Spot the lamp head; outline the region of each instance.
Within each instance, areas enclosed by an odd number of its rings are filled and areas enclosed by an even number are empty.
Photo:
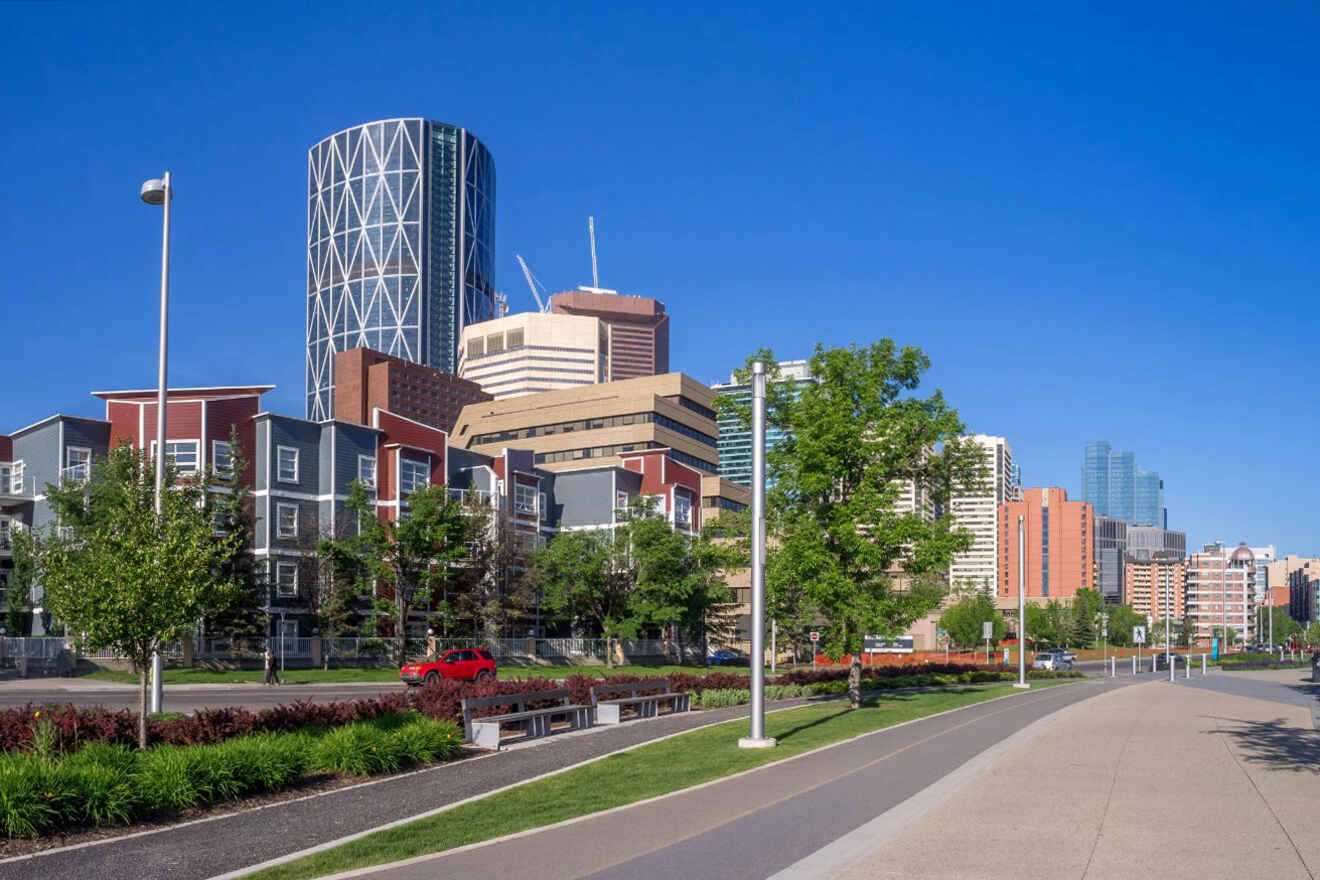
[[[161,179],[149,179],[142,184],[140,191],[140,196],[143,202],[150,205],[158,206],[164,204],[166,193],[166,183]]]

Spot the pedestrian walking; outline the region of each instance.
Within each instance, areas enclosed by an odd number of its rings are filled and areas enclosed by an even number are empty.
[[[275,663],[275,654],[272,647],[268,645],[264,654],[265,670],[264,684],[269,685],[280,685],[280,681]]]

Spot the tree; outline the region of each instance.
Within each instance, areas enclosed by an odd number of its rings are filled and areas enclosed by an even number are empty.
[[[385,583],[391,588],[392,600],[380,600],[375,605],[375,613],[381,617],[390,616],[394,627],[396,661],[404,663],[406,651],[406,625],[413,611],[432,602],[436,593],[454,576],[457,565],[467,553],[468,525],[460,504],[451,499],[445,487],[425,486],[409,494],[398,518],[381,520],[362,486],[356,482],[351,485],[346,507],[357,526],[357,534],[321,542],[320,556],[358,579],[360,592],[369,592],[373,583]]]
[[[31,601],[31,590],[35,583],[36,557],[37,546],[34,542],[34,536],[26,531],[15,529],[11,531],[13,554],[13,564],[6,589],[6,625],[9,635],[19,637],[27,635],[30,630],[32,610]]]
[[[1308,647],[1320,646],[1320,622],[1308,624],[1300,634],[1300,639],[1303,646]]]
[[[1077,590],[1073,603],[1072,640],[1081,647],[1094,647],[1099,640],[1100,628],[1100,617],[1103,606],[1103,599],[1097,591],[1087,588]]]
[[[614,664],[613,639],[636,637],[641,623],[633,604],[636,581],[635,563],[629,550],[627,526],[608,529],[562,532],[534,557],[534,578],[542,592],[544,606],[550,614],[595,626],[606,640],[606,664],[611,668]]]
[[[984,641],[983,636],[983,624],[987,621],[992,622],[993,632],[992,642],[998,643],[1004,636],[1006,629],[1004,619],[995,606],[993,600],[983,592],[977,591],[947,607],[939,619],[939,627],[948,632],[951,642],[962,647],[975,646]]]
[[[177,481],[173,469],[167,469],[161,516],[155,513],[154,468],[146,456],[122,445],[94,463],[88,483],[67,482],[46,486],[46,494],[61,527],[36,538],[37,565],[48,608],[74,633],[81,644],[93,650],[112,649],[134,662],[140,677],[139,748],[147,747],[147,671],[152,655],[195,626],[200,618],[235,601],[237,590],[225,571],[238,537],[215,534],[213,496],[205,479]]]
[[[1258,640],[1265,644],[1271,637],[1271,618],[1273,618],[1273,626],[1272,635],[1274,644],[1282,644],[1287,642],[1290,637],[1302,634],[1302,627],[1297,621],[1290,617],[1286,606],[1267,606],[1261,612],[1261,624],[1258,634]]]
[[[227,607],[215,609],[201,622],[206,633],[251,637],[264,634],[266,630],[267,585],[263,566],[258,564],[252,549],[255,530],[255,511],[252,495],[243,478],[248,469],[249,460],[236,428],[231,428],[229,441],[231,453],[230,465],[222,471],[213,470],[207,475],[212,490],[209,496],[217,528],[232,536],[232,552],[221,567],[221,576],[236,586],[233,599]]]
[[[978,483],[985,469],[981,450],[959,440],[965,427],[937,390],[924,399],[913,395],[931,362],[918,348],[900,348],[887,339],[859,348],[826,350],[818,344],[809,367],[816,382],[797,386],[795,396],[781,395],[769,402],[768,421],[785,429],[786,435],[768,454],[769,472],[775,483],[768,499],[774,533],[769,543],[767,579],[782,597],[796,584],[811,612],[821,617],[825,652],[834,657],[851,654],[849,693],[851,707],[860,706],[861,652],[865,635],[895,638],[940,603],[944,590],[919,576],[946,569],[953,554],[971,546],[972,536],[949,517],[929,518],[920,510],[900,510],[897,504],[903,485],[913,486],[937,506],[948,502],[951,486]]]
[[[1026,638],[1035,646],[1064,646],[1072,640],[1074,620],[1071,609],[1063,605],[1057,600],[1050,600],[1043,605],[1028,603],[1026,607]]]
[[[530,556],[535,550],[536,533],[517,529],[509,511],[480,502],[469,502],[462,506],[468,522],[467,554],[457,566],[453,580],[447,587],[445,607],[451,621],[467,623],[472,635],[492,641],[508,630],[513,621],[525,615],[534,605],[535,595],[528,574]]]
[[[1110,643],[1119,647],[1130,646],[1134,644],[1132,637],[1134,626],[1147,626],[1146,616],[1137,613],[1127,604],[1110,607],[1108,627]]]

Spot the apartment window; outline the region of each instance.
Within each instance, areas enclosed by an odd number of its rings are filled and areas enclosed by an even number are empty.
[[[229,441],[214,440],[212,446],[212,466],[216,476],[221,479],[228,480],[233,478],[233,452],[232,445]]]
[[[178,441],[166,441],[165,448],[167,463],[175,468],[176,472],[182,475],[197,474],[199,466],[199,454],[200,440],[180,440]],[[156,457],[156,441],[152,440],[150,447],[150,452],[153,462]]]
[[[615,508],[622,510],[627,509],[629,505],[629,495],[625,492],[616,492],[616,497]]]
[[[514,512],[530,515],[536,514],[538,494],[535,487],[519,484],[515,484]]]
[[[286,446],[277,446],[277,478],[280,482],[297,483],[299,478],[299,450],[295,448]]]
[[[401,459],[400,464],[399,484],[400,488],[400,497],[405,498],[418,489],[426,486],[429,482],[430,467],[428,463],[409,459]]]
[[[63,476],[71,480],[82,483],[86,483],[90,475],[91,451],[85,448],[69,447],[66,451],[66,461]]]
[[[277,536],[284,539],[296,538],[298,533],[298,506],[293,504],[277,504]]]
[[[686,526],[690,526],[692,521],[691,512],[691,500],[687,496],[675,493],[674,520],[676,525]]]
[[[295,562],[276,562],[276,581],[277,595],[283,597],[293,597],[297,595],[298,581],[298,568]]]
[[[546,493],[543,492],[538,494],[540,519],[543,521],[547,519],[547,500]]]
[[[377,461],[374,456],[362,455],[358,455],[358,467],[357,480],[365,489],[374,489],[376,486],[376,477]]]

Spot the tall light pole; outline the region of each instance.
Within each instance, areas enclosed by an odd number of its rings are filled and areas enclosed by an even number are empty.
[[[751,540],[751,640],[750,725],[749,736],[739,740],[739,748],[764,748],[776,746],[776,740],[764,737],[764,573],[765,551],[765,405],[766,379],[764,363],[757,361],[752,364],[752,507]]]
[[[1170,682],[1174,682],[1174,671],[1171,662],[1170,628],[1171,598],[1169,572],[1167,566],[1160,566],[1164,571],[1165,593],[1164,619],[1165,617],[1166,641],[1166,664],[1169,669]]]
[[[163,206],[163,224],[161,265],[157,412],[155,468],[155,510],[158,520],[163,516],[163,499],[166,456],[166,440],[167,352],[169,289],[170,227],[172,189],[170,172],[166,171],[161,179],[148,179],[141,186],[140,197],[146,204]],[[162,711],[163,697],[163,665],[160,653],[155,651],[152,658],[151,712],[158,713]]]
[[[1030,687],[1026,680],[1025,648],[1026,640],[1025,603],[1025,562],[1024,539],[1024,516],[1020,514],[1018,520],[1018,610],[1019,674],[1018,681],[1013,687],[1020,689],[1026,689]]]

